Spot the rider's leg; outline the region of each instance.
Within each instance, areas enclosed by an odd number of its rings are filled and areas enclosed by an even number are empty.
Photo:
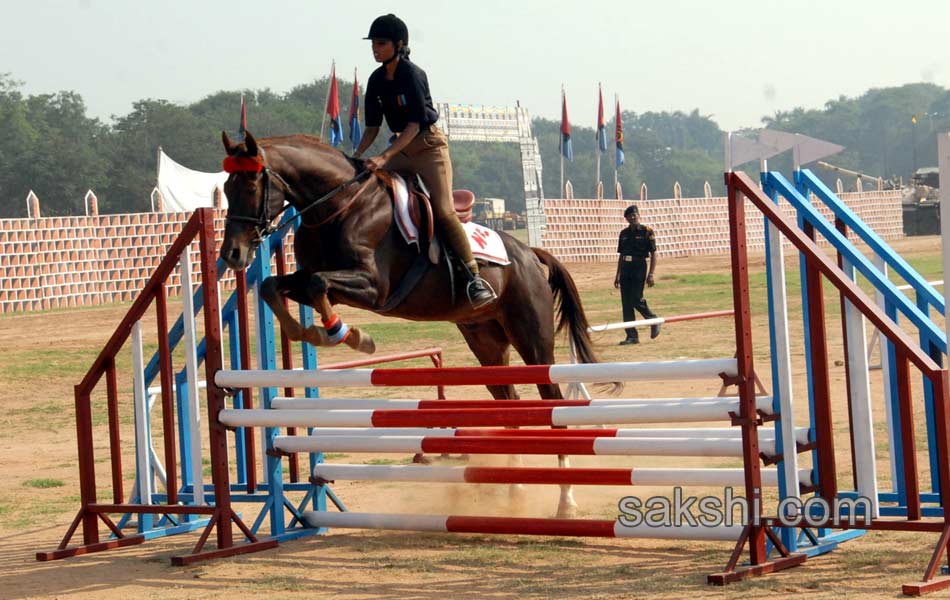
[[[496,298],[494,293],[479,276],[479,269],[474,257],[466,234],[454,210],[454,202],[452,192],[452,166],[446,136],[434,127],[431,131],[420,133],[404,152],[389,162],[388,166],[396,169],[405,168],[418,174],[423,180],[429,190],[436,226],[441,238],[465,265],[470,279],[467,291],[470,300],[475,307],[483,306]]]

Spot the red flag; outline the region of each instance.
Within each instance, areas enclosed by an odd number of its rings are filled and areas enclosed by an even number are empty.
[[[561,136],[561,154],[570,161],[573,161],[573,153],[571,139],[571,130],[568,115],[566,100],[566,94],[565,95],[562,90],[562,121],[560,130]]]
[[[359,117],[359,109],[360,103],[359,84],[356,69],[354,69],[354,81],[349,113],[350,140],[353,146],[354,150],[359,146],[362,136],[361,127]]]
[[[604,152],[607,150],[606,129],[606,124],[604,112],[604,106],[602,92],[599,85],[599,98],[598,107],[597,128],[596,135],[600,152]]]
[[[337,81],[335,73],[335,65],[331,74],[331,80],[330,89],[327,101],[326,113],[330,118],[331,122],[330,131],[330,145],[337,146],[343,142],[343,136],[342,123],[340,117],[340,112]]]
[[[615,139],[616,145],[615,166],[618,167],[624,164],[625,158],[623,143],[624,139],[623,129],[619,97],[616,102],[616,126]]]

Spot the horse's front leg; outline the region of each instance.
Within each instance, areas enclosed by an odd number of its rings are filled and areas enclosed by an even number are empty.
[[[285,296],[299,302],[299,292],[304,289],[309,276],[299,271],[288,275],[267,277],[260,285],[260,296],[270,308],[280,324],[281,330],[293,341],[299,341],[304,339],[305,330],[300,322],[292,316],[284,301]]]
[[[272,310],[289,338],[295,341],[304,340],[315,346],[330,346],[343,343],[356,350],[367,353],[374,353],[375,344],[369,335],[357,328],[348,327],[334,311],[327,295],[327,281],[320,275],[298,271],[290,275],[270,277],[264,280],[261,286],[261,296]],[[321,316],[324,327],[314,326],[304,328],[288,311],[283,300],[284,296],[299,303],[312,306]]]

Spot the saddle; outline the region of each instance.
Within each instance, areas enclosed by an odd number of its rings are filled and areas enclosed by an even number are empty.
[[[428,191],[420,177],[415,175],[404,177],[399,173],[376,170],[376,176],[388,190],[393,204],[393,221],[406,243],[415,247],[418,253],[408,270],[400,279],[396,289],[392,290],[384,304],[377,308],[377,312],[385,313],[394,309],[409,295],[431,266],[440,264],[443,257],[448,268],[449,286],[454,306],[456,289],[454,278],[455,261],[435,236],[434,229],[434,218]],[[505,266],[510,264],[504,244],[498,234],[473,222],[472,213],[475,197],[470,190],[454,190],[453,195],[455,211],[466,232],[476,260]]]
[[[424,239],[420,245],[428,245],[434,238],[434,217],[428,190],[419,175],[403,175],[389,171],[377,170],[375,173],[377,177],[388,189],[395,206],[399,192],[400,178],[405,185],[408,196],[408,215],[412,224]],[[453,190],[454,209],[461,223],[471,222],[475,197],[473,192],[463,189]]]

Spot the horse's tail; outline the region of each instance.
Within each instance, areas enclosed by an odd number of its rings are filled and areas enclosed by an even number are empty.
[[[548,269],[548,282],[552,290],[556,309],[559,314],[557,333],[568,327],[569,337],[574,347],[577,359],[583,363],[593,363],[598,362],[593,349],[593,345],[588,330],[589,325],[581,303],[580,296],[575,283],[567,270],[561,262],[548,252],[538,248],[531,248],[538,258]]]

